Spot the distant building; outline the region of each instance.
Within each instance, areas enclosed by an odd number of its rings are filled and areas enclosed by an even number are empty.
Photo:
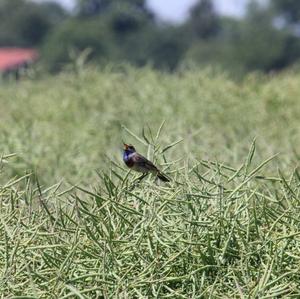
[[[15,48],[0,48],[0,73],[4,74],[5,75],[11,73],[15,73],[17,77],[18,75],[20,70],[26,68],[37,60],[39,56],[37,51],[35,49]]]

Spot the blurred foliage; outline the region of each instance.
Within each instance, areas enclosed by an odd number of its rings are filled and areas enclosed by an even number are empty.
[[[57,24],[66,17],[66,12],[57,4],[50,2],[41,4],[37,4],[32,2],[20,0],[1,0],[0,5],[0,46],[36,46],[40,44],[43,39],[53,26]]]
[[[63,178],[74,183],[83,180],[87,185],[98,179],[94,169],[104,169],[108,160],[121,161],[122,140],[135,144],[138,142],[120,128],[122,124],[141,136],[143,127],[157,130],[162,122],[166,119],[166,126],[161,137],[163,147],[177,140],[184,139],[183,143],[170,152],[174,160],[184,157],[194,160],[210,158],[229,163],[233,167],[239,167],[248,150],[249,145],[256,135],[260,141],[260,154],[257,161],[280,151],[287,168],[294,167],[299,159],[293,155],[293,149],[299,149],[300,145],[298,121],[300,116],[299,102],[300,88],[300,73],[286,72],[277,76],[263,76],[256,74],[247,76],[239,82],[232,81],[226,74],[209,69],[195,70],[186,70],[170,73],[156,71],[149,68],[117,67],[110,65],[101,70],[85,66],[77,75],[73,72],[63,72],[55,76],[47,76],[35,82],[24,80],[15,84],[2,84],[0,91],[0,124],[1,128],[0,141],[0,153],[16,153],[21,157],[0,178],[24,175],[24,169],[37,170],[41,177],[41,184],[54,184]],[[142,153],[147,153],[145,146],[139,142],[137,146]],[[278,172],[275,164],[274,173]]]
[[[70,18],[49,35],[42,49],[44,56],[51,71],[56,71],[61,69],[65,64],[71,60],[69,53],[74,50],[80,52],[88,47],[92,49],[92,53],[89,58],[100,63],[105,64],[109,61],[120,62],[127,61],[138,66],[142,66],[146,64],[152,64],[157,67],[168,69],[174,69],[180,59],[184,49],[184,43],[180,40],[179,31],[181,30],[170,26],[157,26],[154,20],[151,12],[147,10],[143,1],[110,1],[109,4],[105,2],[101,5],[96,5],[97,1],[91,1],[89,6],[86,1],[80,1],[82,10],[79,10],[77,17]],[[88,7],[98,8],[87,18],[87,11],[92,11]],[[59,43],[60,47],[56,47]]]
[[[219,29],[220,18],[215,11],[211,0],[202,0],[195,4],[190,11],[190,17],[187,23],[187,28],[191,31],[193,38],[202,38],[206,39],[215,36]]]
[[[138,13],[142,13],[147,17],[153,18],[152,12],[147,8],[145,0],[77,0],[77,16],[84,16],[88,17],[96,15],[109,13],[114,10],[114,9],[124,5],[128,7],[134,8]]]
[[[281,28],[274,27],[274,16],[276,15],[270,7],[263,7],[253,0],[248,6],[247,13],[245,17],[241,20],[234,20],[230,18],[222,18],[219,23],[220,30],[215,38],[208,40],[200,40],[193,43],[186,53],[185,62],[189,64],[193,63],[201,66],[209,64],[218,66],[227,70],[236,76],[239,76],[246,72],[259,70],[267,72],[282,69],[297,61],[299,56],[300,44],[300,39],[291,32]]]
[[[297,0],[273,0],[271,3],[276,13],[281,17],[288,23],[298,23],[300,20],[300,2]]]
[[[254,0],[250,1],[245,16],[239,19],[221,16],[217,12],[211,0],[199,0],[191,9],[188,19],[182,24],[175,25],[164,23],[156,19],[153,13],[146,4],[146,0],[77,0],[76,9],[71,13],[65,12],[59,5],[52,2],[40,3],[22,0],[3,0],[0,4],[0,46],[27,46],[40,48],[43,65],[51,72],[57,72],[74,63],[81,53],[89,49],[84,61],[88,63],[92,62],[102,66],[110,62],[117,63],[127,62],[136,66],[152,65],[156,68],[171,71],[184,67],[201,67],[209,65],[213,65],[226,70],[237,77],[249,72],[258,70],[264,72],[277,71],[298,63],[300,50],[299,28],[300,6],[299,1],[288,0],[288,1],[275,0],[263,5]]]

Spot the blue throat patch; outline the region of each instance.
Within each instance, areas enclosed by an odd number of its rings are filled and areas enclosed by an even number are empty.
[[[123,159],[124,161],[128,161],[130,159],[130,155],[135,152],[128,150],[124,150],[123,155]]]

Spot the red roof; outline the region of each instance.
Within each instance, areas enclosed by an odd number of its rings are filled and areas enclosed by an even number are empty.
[[[13,48],[0,48],[0,71],[7,71],[11,70],[16,69],[27,63],[31,63],[37,60],[38,56],[38,52],[37,51],[33,49]]]

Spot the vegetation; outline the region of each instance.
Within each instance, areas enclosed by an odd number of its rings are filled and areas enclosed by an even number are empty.
[[[40,45],[45,37],[53,27],[59,25],[62,20],[66,18],[67,15],[61,7],[53,2],[37,4],[29,1],[15,0],[2,0],[0,4],[0,47],[36,47]]]
[[[245,16],[239,19],[221,16],[216,11],[212,0],[198,0],[191,9],[187,20],[182,24],[171,24],[160,22],[146,4],[146,0],[77,0],[76,11],[65,12],[59,5],[52,2],[39,3],[27,0],[2,0],[0,4],[0,46],[15,46],[36,47],[40,49],[43,69],[52,72],[58,72],[64,70],[65,65],[73,61],[81,52],[88,53],[85,60],[93,64],[104,66],[109,63],[118,63],[123,62],[140,67],[151,65],[157,69],[171,71],[190,65],[198,66],[200,68],[215,65],[222,68],[232,75],[238,77],[254,70],[265,72],[278,71],[298,63],[300,50],[299,28],[300,2],[296,0],[285,1],[279,0],[269,1],[262,5],[257,1],[250,1]]]
[[[299,274],[299,186],[300,178],[298,169],[299,153],[299,74],[291,72],[274,77],[251,75],[237,83],[230,80],[226,74],[207,69],[203,71],[184,71],[172,74],[160,73],[147,68],[137,70],[119,65],[100,71],[79,69],[77,73],[63,73],[58,76],[3,85],[0,90],[1,118],[0,151],[1,155],[0,192],[0,294],[6,298],[126,298],[202,298],[212,297],[255,298],[296,297],[300,295]],[[169,185],[156,182],[150,177],[138,183],[136,175],[125,168],[121,160],[122,140],[135,144],[139,151],[157,162],[173,180]]]

